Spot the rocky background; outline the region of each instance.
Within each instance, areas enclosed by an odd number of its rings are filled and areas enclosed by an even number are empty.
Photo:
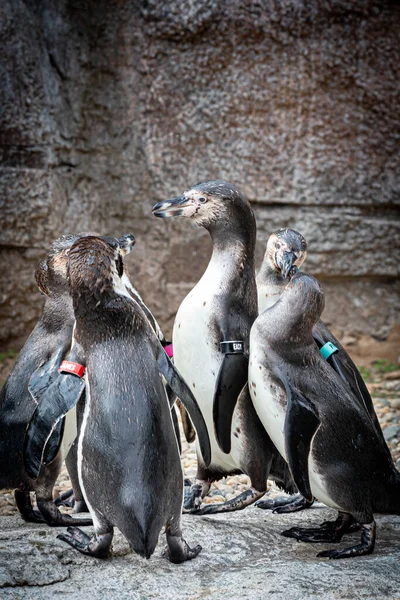
[[[310,251],[306,267],[323,281],[328,299],[324,318],[362,360],[372,356],[397,361],[399,334],[398,258],[399,225],[396,210],[400,194],[400,122],[399,99],[400,63],[400,4],[385,0],[173,0],[2,0],[0,8],[0,152],[2,160],[0,191],[1,245],[0,341],[3,347],[19,349],[36,321],[43,301],[35,287],[33,271],[51,241],[63,233],[88,230],[118,235],[130,231],[137,237],[137,248],[127,260],[134,282],[169,334],[175,312],[182,298],[200,277],[211,253],[207,235],[186,220],[162,221],[151,217],[151,207],[157,201],[178,194],[200,180],[225,178],[239,185],[253,203],[259,227],[258,261],[262,256],[269,233],[282,225],[299,229],[309,241]]]

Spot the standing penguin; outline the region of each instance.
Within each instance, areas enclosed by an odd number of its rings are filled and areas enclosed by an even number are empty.
[[[260,314],[276,302],[287,286],[291,278],[301,266],[307,257],[307,242],[299,232],[291,229],[280,229],[269,237],[263,263],[257,276],[258,304]],[[360,404],[369,414],[379,435],[385,440],[373,405],[372,399],[358,369],[346,351],[325,324],[319,319],[313,328],[313,338],[322,355],[330,366],[336,371],[358,400]],[[263,500],[256,504],[263,509]],[[270,508],[267,500],[265,507]]]
[[[15,489],[15,500],[22,517],[28,521],[46,522],[52,525],[69,525],[73,523],[92,524],[90,519],[82,520],[74,519],[59,512],[52,500],[52,491],[61,467],[62,453],[58,453],[53,462],[45,467],[36,482],[29,478],[24,469],[23,462],[23,449],[25,429],[40,399],[40,395],[31,394],[28,388],[32,375],[39,372],[43,375],[46,370],[55,372],[71,343],[74,317],[66,276],[67,252],[80,235],[66,235],[61,237],[52,244],[45,260],[41,261],[35,275],[38,286],[46,296],[45,304],[41,317],[20,353],[16,363],[0,392],[0,488]],[[29,491],[36,491],[37,504],[40,512],[34,510],[30,500]],[[69,465],[73,480],[76,461],[72,449]],[[80,501],[79,485],[75,479],[75,493]]]
[[[198,184],[179,197],[156,204],[153,208],[153,215],[163,218],[181,216],[192,218],[194,222],[208,231],[213,242],[213,254],[206,271],[198,283],[181,304],[174,323],[173,340],[175,364],[193,391],[205,419],[211,443],[211,465],[207,467],[198,445],[197,450],[198,466],[196,480],[184,508],[195,510],[195,514],[208,514],[241,509],[263,496],[266,491],[267,479],[270,475],[284,489],[290,493],[296,491],[286,465],[274,447],[257,416],[251,402],[247,385],[248,369],[249,335],[251,326],[258,314],[254,262],[256,227],[254,216],[249,203],[235,186],[225,181],[218,180]],[[252,487],[226,503],[200,508],[201,500],[207,493],[212,482],[228,475],[243,472],[250,477]]]
[[[311,501],[313,497],[340,511],[338,520],[312,529],[293,528],[282,534],[307,542],[337,542],[357,522],[361,525],[362,535],[361,544],[341,550],[326,550],[317,555],[336,559],[367,554],[374,550],[376,525],[373,516],[374,512],[400,514],[400,475],[395,468],[386,444],[376,428],[372,418],[339,375],[326,363],[314,341],[313,330],[324,308],[323,290],[316,279],[303,273],[296,273],[278,301],[258,317],[251,330],[250,347],[249,385],[254,405],[262,422],[282,456],[287,460],[296,485],[303,496]]]
[[[161,528],[165,525],[168,545],[167,556],[172,562],[182,562],[198,556],[201,546],[190,548],[181,536],[181,516],[183,481],[182,469],[167,396],[160,374],[164,375],[174,392],[188,401],[187,405],[206,455],[210,453],[207,432],[194,398],[170,362],[156,336],[141,305],[129,295],[123,282],[123,263],[116,240],[110,238],[88,237],[78,240],[70,250],[68,271],[76,321],[73,346],[81,349],[87,369],[85,411],[78,444],[78,462],[80,483],[95,526],[95,534],[91,539],[77,528],[68,528],[68,535],[58,536],[84,554],[100,557],[108,556],[113,534],[113,527],[117,526],[137,553],[148,559],[154,551]],[[59,390],[67,390],[62,385],[71,381],[67,375],[60,375]]]
[[[304,237],[295,230],[284,228],[276,231],[269,237],[263,262],[256,279],[257,283],[259,314],[271,306],[280,298],[291,278],[299,269],[307,257],[307,243]],[[383,438],[383,434],[368,390],[356,366],[346,351],[328,328],[322,321],[318,320],[313,329],[313,336],[316,344],[328,364],[336,371],[371,417],[377,432]],[[304,500],[299,496],[290,498],[262,499],[256,503],[257,508],[268,509],[275,509],[278,502],[278,512],[290,512],[297,507],[303,505]]]

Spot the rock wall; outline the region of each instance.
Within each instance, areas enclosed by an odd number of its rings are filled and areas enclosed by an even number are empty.
[[[259,227],[258,256],[260,261],[269,233],[282,225],[298,228],[311,246],[306,268],[323,280],[327,294],[326,320],[350,341],[359,338],[382,340],[396,334],[395,323],[399,321],[398,258],[399,149],[400,13],[399,3],[382,0],[195,0],[135,0],[4,0],[0,8],[0,151],[2,159],[0,192],[2,280],[0,302],[0,339],[3,345],[19,347],[33,326],[43,303],[34,285],[33,271],[51,241],[63,233],[87,230],[119,235],[130,230],[137,238],[136,250],[127,260],[133,280],[168,332],[181,299],[200,277],[210,256],[210,244],[206,234],[186,220],[175,222],[155,220],[150,211],[154,202],[178,194],[200,180],[223,178],[237,183],[253,203]]]

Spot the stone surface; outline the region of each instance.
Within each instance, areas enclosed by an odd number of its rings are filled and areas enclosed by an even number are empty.
[[[213,0],[158,2],[154,0],[87,1],[67,0],[4,0],[0,9],[0,106],[0,212],[1,293],[0,300],[0,342],[10,347],[19,347],[32,328],[43,302],[34,289],[33,274],[39,258],[60,233],[88,230],[119,235],[131,229],[139,241],[128,261],[135,282],[169,334],[178,304],[204,271],[211,248],[204,233],[186,222],[164,223],[150,217],[151,206],[158,200],[175,195],[202,179],[226,178],[239,185],[254,205],[259,227],[258,261],[262,255],[269,232],[280,226],[298,227],[311,244],[307,268],[322,279],[327,291],[327,316],[337,321],[337,331],[382,340],[389,336],[399,316],[397,207],[400,194],[398,84],[400,73],[400,6],[389,0],[310,0],[265,1]]]
[[[130,552],[127,541],[117,532],[113,544],[113,558],[102,560],[85,557],[56,538],[61,529],[23,523],[18,517],[1,517],[0,550],[0,594],[3,599],[52,600],[56,597],[78,600],[90,599],[169,600],[203,600],[214,598],[254,600],[267,597],[276,600],[318,599],[335,600],[339,598],[363,599],[398,598],[398,583],[400,576],[400,517],[386,516],[377,518],[377,542],[375,552],[372,556],[337,561],[315,558],[318,552],[333,545],[304,544],[279,536],[282,529],[297,525],[311,526],[334,516],[334,512],[320,507],[292,515],[276,515],[254,508],[224,516],[203,517],[183,516],[183,528],[185,537],[190,544],[199,543],[204,547],[198,558],[182,565],[172,565],[159,556],[166,542],[162,533],[155,554],[147,561]],[[340,548],[357,541],[359,534],[353,534],[340,543]]]

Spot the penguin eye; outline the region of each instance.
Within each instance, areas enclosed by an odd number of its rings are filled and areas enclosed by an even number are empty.
[[[65,256],[68,256],[70,251],[70,249],[69,247],[66,251],[65,249]]]
[[[202,203],[206,203],[207,201],[208,200],[204,197],[200,197],[202,198],[199,198],[199,202]]]
[[[279,249],[280,249],[281,245],[278,243],[276,243],[276,248]]]

